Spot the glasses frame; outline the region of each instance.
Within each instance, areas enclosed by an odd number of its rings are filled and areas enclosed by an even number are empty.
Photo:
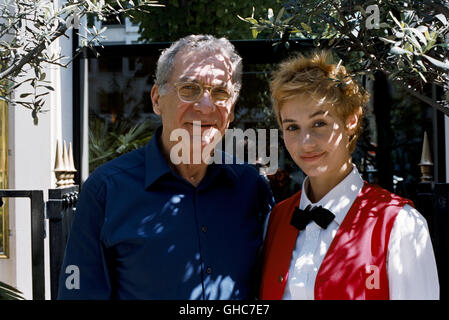
[[[208,90],[212,101],[217,105],[223,104],[224,107],[232,98],[234,94],[233,90],[229,91],[226,87],[221,86],[217,86],[203,85],[197,82],[186,81],[184,82],[179,82],[173,83],[176,89],[178,97],[182,102],[189,103],[195,103],[199,101],[203,95],[205,89]],[[183,85],[187,85],[189,84],[199,86],[201,90],[197,98],[197,99],[191,101],[187,100],[184,99],[180,94],[180,87]],[[216,100],[213,95],[212,92],[215,88],[224,88],[229,93],[229,97],[225,100]]]

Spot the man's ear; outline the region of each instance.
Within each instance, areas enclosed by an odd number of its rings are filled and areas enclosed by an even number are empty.
[[[151,99],[154,113],[158,115],[161,115],[161,111],[159,102],[160,98],[159,89],[158,85],[154,84],[151,90]]]
[[[234,115],[234,110],[232,110],[229,117],[229,123],[233,122],[235,116]]]
[[[233,122],[233,121],[235,118],[234,109],[235,111],[235,103],[234,103],[231,108],[230,114],[229,117],[229,123]]]

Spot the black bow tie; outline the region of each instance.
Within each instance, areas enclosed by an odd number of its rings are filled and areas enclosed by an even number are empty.
[[[305,210],[300,209],[296,207],[291,219],[290,224],[300,230],[304,230],[306,227],[312,220],[322,228],[325,230],[335,217],[335,216],[332,212],[320,206],[317,206],[312,208],[311,205],[308,205]]]

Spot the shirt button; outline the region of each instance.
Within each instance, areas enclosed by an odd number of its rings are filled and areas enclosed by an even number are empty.
[[[207,231],[207,226],[205,225],[203,225],[201,230],[202,230],[203,233],[206,233]]]
[[[209,267],[208,266],[206,270],[207,274],[211,274],[212,273],[212,269]]]

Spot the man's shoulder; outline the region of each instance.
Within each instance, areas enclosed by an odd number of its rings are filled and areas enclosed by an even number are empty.
[[[265,183],[256,166],[252,165],[248,163],[240,163],[238,164],[235,163],[231,164],[223,164],[227,169],[229,171],[235,176],[237,181],[240,181],[248,183],[253,182],[251,181],[258,182],[264,182],[265,185]]]
[[[145,159],[145,146],[127,153],[105,163],[96,168],[89,176],[88,180],[86,182],[90,182],[90,184],[99,184],[103,183],[113,176],[123,175],[127,175],[131,173],[135,175],[138,171],[140,175],[144,175],[143,174]]]
[[[231,164],[225,164],[225,166],[227,166],[233,170],[238,174],[245,174],[256,177],[257,176],[259,175],[256,167],[255,166],[248,163],[243,163],[239,164],[233,163]]]

